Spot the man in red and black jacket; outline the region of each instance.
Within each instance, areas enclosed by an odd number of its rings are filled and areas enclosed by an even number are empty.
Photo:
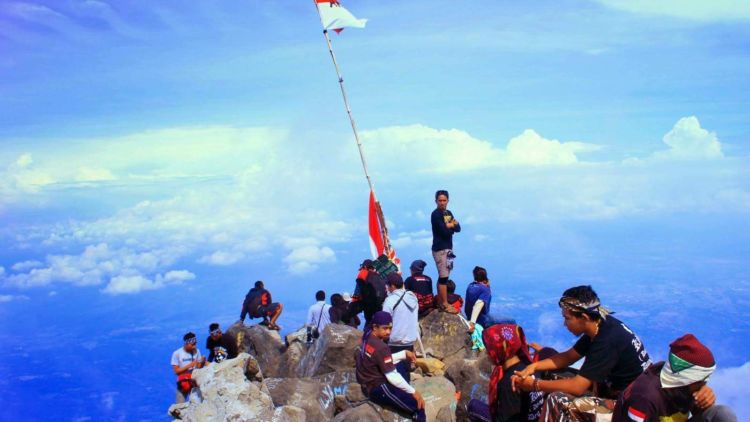
[[[370,326],[372,317],[377,312],[382,310],[382,304],[386,296],[385,281],[376,270],[371,259],[365,259],[361,265],[356,280],[356,285],[346,318],[351,318],[364,311],[365,323],[365,329]]]
[[[240,322],[244,323],[244,319],[248,315],[252,318],[263,318],[262,324],[267,325],[269,329],[278,330],[281,329],[276,323],[282,311],[283,307],[280,303],[273,303],[270,292],[264,288],[264,283],[261,281],[256,281],[255,286],[247,294],[244,301],[240,318]],[[270,321],[266,320],[270,317]]]
[[[427,264],[422,260],[415,260],[410,266],[411,276],[404,281],[406,290],[411,291],[416,295],[419,305],[419,317],[421,318],[427,315],[435,306],[434,302],[433,281],[429,276],[423,274],[425,268]]]

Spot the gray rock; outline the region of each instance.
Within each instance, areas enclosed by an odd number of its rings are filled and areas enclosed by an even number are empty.
[[[346,396],[342,395],[336,395],[334,398],[334,402],[335,414],[338,414],[351,408],[352,408],[352,406],[349,401],[348,401]]]
[[[456,406],[455,387],[449,380],[441,376],[427,377],[414,381],[412,385],[423,397],[425,401],[425,410],[427,422],[436,421],[439,413],[444,408],[448,408],[448,414],[455,415]],[[445,419],[445,410],[443,416]]]
[[[184,405],[173,405],[170,409],[170,414],[188,422],[199,422],[261,420],[271,420],[274,413],[273,403],[271,397],[261,391],[258,386],[249,381],[245,373],[245,368],[250,357],[247,353],[242,353],[237,358],[228,360],[193,371],[193,377],[198,385],[203,399],[200,403],[193,401]]]
[[[263,383],[268,389],[275,405],[280,406],[288,405],[295,406],[304,409],[307,417],[311,420],[315,421],[332,419],[334,413],[334,407],[333,398],[329,401],[324,398],[323,391],[324,386],[320,382],[310,379],[288,378],[266,378]]]
[[[275,377],[279,375],[279,368],[281,363],[281,359],[285,346],[278,331],[270,330],[263,326],[257,325],[247,326],[237,323],[230,327],[227,331],[237,339],[240,352],[245,352],[254,355],[265,377]]]
[[[409,422],[412,420],[410,417],[404,416],[370,402],[367,402],[363,404],[345,411],[337,415],[333,420],[335,422]]]
[[[276,408],[274,412],[272,422],[306,422],[307,419],[305,411],[301,408],[287,405],[288,406],[284,406]]]
[[[362,390],[361,385],[357,383],[351,383],[348,387],[346,394],[346,398],[349,402],[356,403],[362,402],[368,399],[367,398]]]
[[[355,353],[360,344],[363,332],[349,326],[338,324],[329,324],[323,331],[318,339],[301,360],[296,371],[299,377],[309,377],[334,372],[346,371],[355,367]]]
[[[422,340],[427,354],[444,361],[447,365],[451,359],[463,359],[471,348],[469,337],[466,331],[466,327],[461,321],[459,316],[442,312],[432,312],[420,321],[420,325],[422,332]]]
[[[488,386],[493,367],[486,353],[482,353],[478,359],[464,359],[453,363],[447,368],[445,377],[451,380],[461,394],[456,413],[458,420],[467,420],[468,416],[466,410],[468,403],[471,399],[478,399],[487,402]]]
[[[346,395],[349,393],[351,384],[356,382],[356,378],[355,371],[352,369],[347,371],[334,372],[313,377],[311,378],[323,386],[322,396],[320,399],[322,407],[328,407],[333,403],[335,408],[335,396],[340,395]]]
[[[445,406],[439,410],[438,414],[435,420],[437,422],[455,422],[457,417],[456,412],[452,410],[450,406]],[[467,419],[461,419],[464,420],[469,420]]]

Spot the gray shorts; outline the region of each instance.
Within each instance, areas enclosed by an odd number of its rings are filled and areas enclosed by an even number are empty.
[[[448,278],[453,267],[452,259],[448,259],[448,254],[452,251],[448,249],[436,251],[432,252],[438,272],[439,278]]]

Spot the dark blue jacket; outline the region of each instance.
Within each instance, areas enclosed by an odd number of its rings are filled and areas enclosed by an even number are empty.
[[[431,221],[433,237],[432,251],[438,251],[453,248],[452,238],[453,234],[461,231],[460,225],[456,225],[453,229],[449,229],[446,224],[454,219],[453,214],[448,210],[442,211],[436,208],[431,215]]]

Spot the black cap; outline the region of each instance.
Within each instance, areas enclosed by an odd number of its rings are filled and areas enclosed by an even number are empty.
[[[417,260],[413,261],[410,266],[410,269],[417,272],[422,273],[424,270],[427,264],[425,261],[421,260]]]
[[[360,267],[369,268],[374,268],[373,265],[373,261],[370,259],[365,259],[360,266]]]

